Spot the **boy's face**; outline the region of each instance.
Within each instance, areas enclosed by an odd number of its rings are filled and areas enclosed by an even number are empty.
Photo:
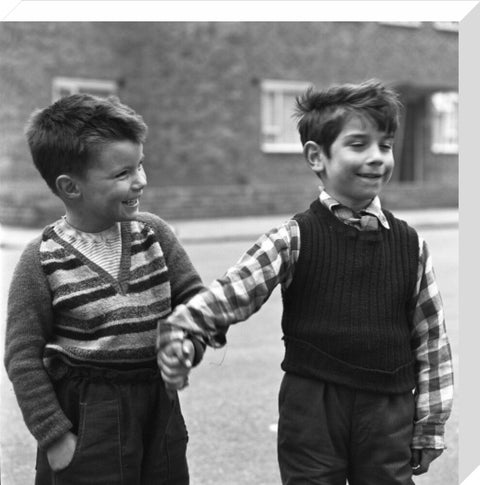
[[[86,232],[99,232],[112,226],[115,222],[133,219],[139,210],[139,200],[147,183],[143,165],[143,145],[124,140],[111,142],[100,147],[92,156],[89,167],[84,176],[75,178],[80,194],[75,205],[70,208],[69,215],[75,221],[70,221],[75,227]]]
[[[367,206],[374,197],[379,194],[391,177],[394,165],[393,152],[392,153],[393,141],[392,137],[385,133],[377,130],[376,126],[367,119],[355,116],[347,121],[342,130],[331,146],[329,158],[317,144],[319,150],[318,155],[313,154],[314,150],[307,152],[307,157],[312,169],[321,176],[326,191],[339,202],[355,210],[359,210]]]

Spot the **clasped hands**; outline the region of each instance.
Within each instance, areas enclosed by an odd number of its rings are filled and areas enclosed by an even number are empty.
[[[195,354],[195,349],[192,341],[188,338],[172,340],[160,347],[157,353],[157,362],[161,372],[161,375],[167,389],[174,390],[180,390],[188,386],[188,376],[192,367]]]

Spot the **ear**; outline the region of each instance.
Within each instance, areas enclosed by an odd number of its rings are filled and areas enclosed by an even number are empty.
[[[55,183],[58,193],[58,195],[65,199],[75,199],[81,196],[81,191],[75,179],[69,175],[63,174],[58,176]]]
[[[314,172],[318,175],[324,171],[325,167],[325,161],[326,157],[324,151],[320,145],[313,141],[307,141],[304,146],[303,150],[305,158],[307,163]]]

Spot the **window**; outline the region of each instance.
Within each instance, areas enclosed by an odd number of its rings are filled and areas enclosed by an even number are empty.
[[[434,22],[434,27],[438,30],[450,31],[454,32],[458,32],[459,29],[458,22],[452,21],[445,21],[441,22]]]
[[[115,81],[94,79],[59,77],[53,78],[52,91],[52,101],[55,101],[60,98],[71,94],[84,93],[105,97],[117,93],[117,84]]]
[[[417,28],[421,26],[422,22],[418,21],[380,21],[381,24],[394,26],[399,27],[413,28]]]
[[[432,129],[432,144],[431,148],[434,153],[454,154],[458,152],[458,92],[436,92],[431,97]]]
[[[296,122],[293,117],[296,97],[304,92],[311,84],[304,82],[297,82],[266,80],[261,83],[262,134],[262,151],[269,153],[301,153],[302,148],[298,132],[296,126]]]

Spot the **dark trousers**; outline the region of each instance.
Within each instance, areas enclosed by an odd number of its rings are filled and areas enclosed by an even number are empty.
[[[282,381],[279,398],[278,456],[283,485],[306,484],[325,485],[345,485],[346,481],[351,485],[412,485],[411,453],[410,446],[412,437],[414,413],[414,398],[411,392],[403,394],[388,395],[359,391],[342,386],[285,373]]]
[[[64,469],[55,473],[51,470],[44,450],[38,450],[37,461],[36,485],[187,485],[189,481],[186,452],[188,438],[177,395],[168,396],[158,371],[153,369],[123,372],[83,370],[72,370],[65,378],[55,384],[57,395],[62,408],[73,424],[72,432],[78,436],[77,446],[71,463]]]

